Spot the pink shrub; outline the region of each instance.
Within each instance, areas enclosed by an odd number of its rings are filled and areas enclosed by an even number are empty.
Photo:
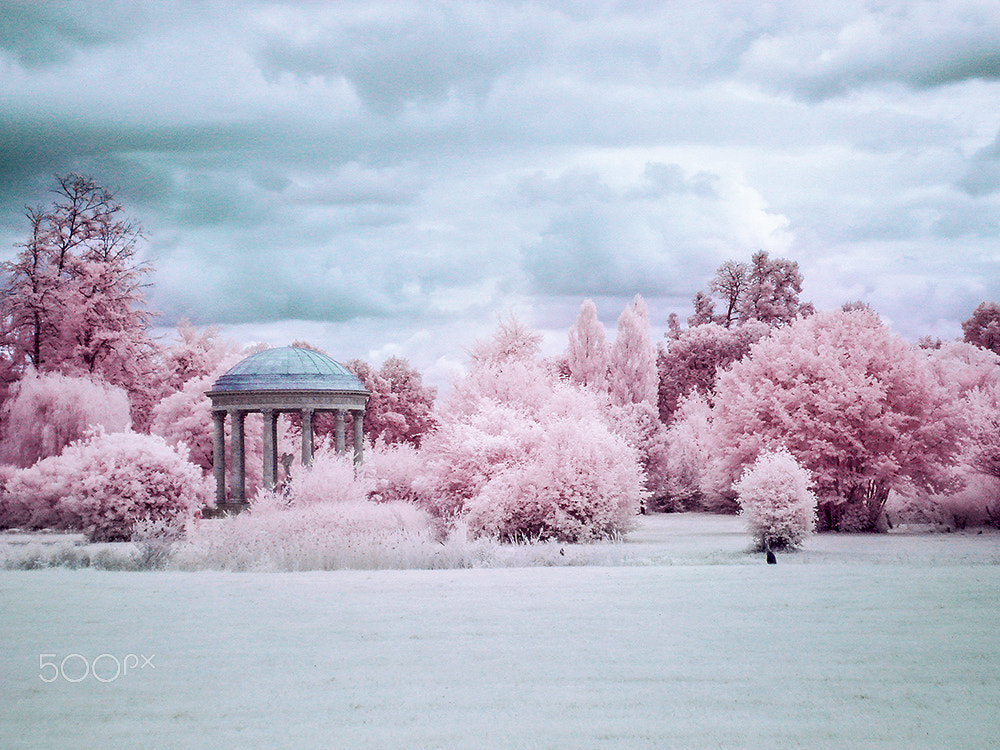
[[[621,439],[602,428],[600,421],[595,418],[589,422],[579,419],[555,419],[543,429],[528,428],[522,435],[523,463],[515,463],[489,477],[481,489],[466,505],[468,527],[473,534],[494,537],[507,541],[552,539],[568,542],[583,542],[616,537],[633,528],[642,491],[641,476],[634,451]]]
[[[790,548],[798,547],[815,528],[816,497],[810,489],[811,479],[807,470],[803,468],[787,450],[781,449],[763,454],[744,473],[735,486],[740,507],[740,515],[744,520],[758,550]]]
[[[17,469],[10,473],[5,484],[5,491],[0,500],[0,528],[42,529],[47,528],[62,530],[76,529],[81,527],[79,515],[60,503],[64,498],[69,497],[73,489],[74,476],[66,470],[66,462],[60,455],[42,459],[30,467]]]
[[[333,447],[324,442],[315,450],[312,463],[307,467],[296,466],[289,482],[273,492],[261,491],[253,502],[254,506],[305,506],[323,503],[358,502],[365,500],[367,492],[363,482],[356,479],[352,458],[348,454],[338,455]]]
[[[493,475],[520,465],[526,460],[522,439],[534,428],[541,429],[528,416],[513,408],[488,399],[482,402],[479,409],[467,415],[447,414],[436,432],[427,439],[422,449],[424,464],[413,485],[421,503],[436,515],[447,520],[452,520],[466,511],[467,503],[478,494]]]
[[[209,500],[209,485],[198,468],[189,462],[184,454],[172,448],[161,438],[130,432],[99,433],[70,445],[58,456],[51,457],[18,472],[8,482],[8,497],[15,497],[20,504],[31,509],[30,527],[52,525],[61,528],[80,528],[93,541],[117,541],[130,539],[134,522],[143,519],[182,523]]]
[[[24,467],[32,465],[40,459],[60,453],[66,445],[83,437],[89,428],[98,427],[114,432],[127,429],[130,423],[128,395],[122,389],[88,377],[73,377],[55,373],[38,374],[30,368],[12,389],[10,397],[3,407],[4,433],[2,447],[2,460]]]
[[[423,463],[421,453],[409,444],[399,443],[388,445],[378,442],[373,446],[367,447],[361,470],[361,476],[367,489],[369,499],[376,502],[403,502],[418,503],[418,497],[414,487],[414,481],[419,474]]]
[[[537,361],[537,337],[513,322],[503,325],[494,341],[476,346],[471,373],[456,384],[451,397],[442,405],[439,428],[422,444],[424,464],[413,485],[422,503],[437,516],[453,522],[467,516],[471,533],[509,539],[522,538],[593,539],[627,532],[644,496],[642,471],[636,451],[610,429],[599,394],[561,381]]]

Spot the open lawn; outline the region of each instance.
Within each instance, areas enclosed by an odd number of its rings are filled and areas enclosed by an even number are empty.
[[[214,571],[119,572],[60,568],[0,571],[0,746],[14,748],[162,747],[501,748],[982,748],[996,746],[1000,720],[1000,535],[991,531],[951,534],[827,535],[810,538],[804,552],[781,555],[776,566],[744,552],[748,541],[734,518],[687,514],[648,517],[626,543],[565,549],[568,565],[431,570],[230,573]]]

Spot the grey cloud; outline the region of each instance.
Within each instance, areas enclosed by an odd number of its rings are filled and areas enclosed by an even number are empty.
[[[547,201],[550,218],[535,240],[522,246],[522,265],[534,288],[545,294],[572,295],[629,295],[639,292],[651,296],[686,294],[690,282],[679,281],[688,271],[710,264],[721,247],[738,245],[740,229],[730,223],[739,219],[730,215],[716,188],[721,178],[704,171],[690,176],[677,164],[648,163],[636,185],[614,190],[594,172],[571,170],[552,178],[536,174],[520,185],[523,193],[528,185],[535,206],[540,196]]]
[[[420,3],[403,3],[382,14],[356,3],[340,12],[307,12],[285,27],[266,31],[258,56],[263,69],[273,76],[288,72],[298,76],[344,77],[354,85],[361,98],[377,112],[394,112],[406,102],[440,101],[453,92],[483,96],[488,91],[493,80],[511,66],[522,66],[540,51],[542,35],[535,30],[535,16],[521,17],[510,7],[499,9],[483,4],[432,5]]]
[[[958,183],[961,188],[973,196],[982,196],[991,194],[1000,190],[1000,131],[992,144],[976,152],[970,159],[968,170],[962,179]]]
[[[758,37],[742,58],[741,75],[769,89],[789,90],[806,99],[816,101],[842,95],[853,89],[886,83],[900,83],[916,89],[925,89],[973,79],[1000,81],[1000,16],[992,2],[965,2],[951,3],[919,2],[882,9],[863,9],[853,16],[844,16],[840,22],[783,29]]]
[[[613,197],[613,192],[597,172],[578,169],[571,169],[552,179],[541,172],[521,179],[517,189],[520,197],[528,206],[546,202],[565,204],[575,203],[584,200],[593,200],[599,202],[609,202]]]
[[[117,24],[109,24],[103,14],[94,14],[93,4],[76,2],[58,4],[49,2],[11,0],[0,5],[0,48],[8,50],[26,67],[40,67],[68,61],[73,58],[78,49],[99,46],[121,38],[123,33]]]

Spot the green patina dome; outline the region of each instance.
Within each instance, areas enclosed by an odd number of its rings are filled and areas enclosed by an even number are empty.
[[[341,364],[324,354],[308,349],[293,347],[282,347],[268,349],[251,355],[236,365],[218,379],[213,386],[212,392],[302,390],[320,390],[367,393],[363,383]]]

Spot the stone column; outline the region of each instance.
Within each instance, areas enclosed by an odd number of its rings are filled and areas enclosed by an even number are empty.
[[[237,409],[230,412],[231,422],[232,497],[234,502],[246,503],[245,478],[246,474],[245,467],[245,445],[244,428],[246,412]]]
[[[335,413],[335,442],[337,455],[342,455],[345,451],[345,418],[343,410],[339,409]]]
[[[266,489],[275,489],[277,482],[277,413],[273,410],[263,410],[263,484]]]
[[[360,466],[363,460],[363,426],[365,411],[353,411],[353,418],[354,456],[354,463],[355,467]]]
[[[212,441],[213,449],[213,473],[216,485],[216,507],[222,507],[226,501],[225,470],[225,425],[226,411],[212,411],[213,425]]]
[[[313,453],[313,423],[314,409],[300,409],[301,423],[302,445],[302,465],[307,466],[311,464]]]

